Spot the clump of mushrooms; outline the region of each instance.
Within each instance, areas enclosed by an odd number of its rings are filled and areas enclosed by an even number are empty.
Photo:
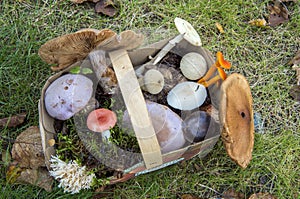
[[[225,80],[227,76],[226,75],[222,68],[229,69],[231,68],[231,66],[230,62],[224,59],[223,55],[219,50],[216,55],[217,59],[215,63],[211,66],[205,76],[203,77],[199,80],[198,81],[199,84],[203,84],[205,87],[209,87],[211,85],[215,83],[220,79]],[[218,74],[214,77],[209,80],[210,77],[214,74],[216,70],[218,70]]]
[[[252,153],[254,142],[254,124],[252,104],[252,98],[250,88],[248,83],[245,77],[239,74],[232,74],[221,84],[221,93],[219,110],[219,114],[220,122],[222,126],[222,139],[228,154],[237,164],[243,168],[246,168],[252,158]]]
[[[110,133],[109,129],[113,128],[115,125],[117,121],[117,117],[115,113],[112,111],[104,108],[100,108],[93,111],[88,115],[86,123],[87,123],[87,127],[92,131],[101,133],[103,139],[109,141]]]
[[[77,74],[68,74],[60,77],[53,82],[48,87],[45,92],[45,107],[49,115],[57,119],[62,120],[66,120],[72,117],[76,113],[85,107],[91,98],[93,90],[93,82],[85,76]]]

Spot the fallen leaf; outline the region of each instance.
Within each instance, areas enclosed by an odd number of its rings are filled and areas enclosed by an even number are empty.
[[[23,123],[26,117],[26,113],[22,113],[9,117],[0,119],[0,127],[6,127],[4,126],[11,127],[15,127]]]
[[[293,98],[294,100],[300,102],[300,85],[294,85],[290,90],[290,94]]]
[[[71,0],[71,2],[80,4],[84,2],[90,1],[91,2],[95,2],[93,3],[100,1],[98,0]]]
[[[41,167],[37,169],[26,169],[23,171],[21,173],[17,178],[15,182],[15,183],[26,184],[31,184],[43,188],[47,191],[49,192],[52,191],[53,178],[50,176],[49,171],[45,168],[41,168]]]
[[[96,13],[103,13],[105,15],[109,15],[107,16],[113,17],[117,12],[116,8],[116,4],[111,0],[100,0],[100,1],[96,3],[95,10]]]
[[[295,66],[294,64],[293,69],[296,70],[297,84],[298,85],[300,85],[300,67],[296,65]]]
[[[225,199],[233,199],[231,198],[238,199],[244,199],[245,197],[245,195],[241,193],[234,190],[234,189],[230,189],[226,191],[222,194],[222,198]]]
[[[294,58],[288,63],[291,65],[299,65],[300,63],[300,49],[296,54]]]
[[[217,28],[221,34],[225,33],[225,32],[221,24],[217,22],[215,24]]]
[[[252,194],[248,199],[276,199],[278,198],[268,193],[254,193],[256,194]]]
[[[21,133],[16,139],[14,145],[13,143],[12,152],[12,158],[18,163],[20,167],[31,168],[35,169],[41,166],[45,166],[45,162],[44,155],[41,142],[41,138],[39,130],[40,129],[36,126],[31,126]]]
[[[190,194],[184,194],[179,198],[184,199],[201,199],[198,197],[194,196]]]
[[[255,20],[250,20],[248,23],[253,26],[262,27],[266,27],[268,25],[265,19],[253,19]]]
[[[269,25],[273,27],[286,22],[289,21],[289,13],[287,9],[287,8],[284,3],[279,0],[274,0],[273,3],[274,3],[273,5],[269,5],[268,8],[270,12],[268,20],[269,24]]]
[[[16,162],[12,162],[14,163],[11,163],[7,170],[6,175],[6,181],[9,183],[15,183],[16,179],[20,176],[23,169],[18,166]]]

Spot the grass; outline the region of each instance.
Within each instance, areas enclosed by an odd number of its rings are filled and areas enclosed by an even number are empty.
[[[27,0],[17,1],[1,0],[0,5],[0,118],[7,117],[22,112],[27,112],[26,123],[20,127],[11,129],[5,128],[1,130],[1,139],[2,150],[11,149],[12,144],[10,139],[14,139],[21,132],[31,125],[38,125],[38,116],[37,103],[39,99],[40,91],[46,80],[52,73],[49,67],[38,56],[37,51],[42,44],[55,37],[89,27],[98,29],[109,28],[117,32],[128,29],[139,30],[153,39],[158,39],[176,33],[173,21],[174,17],[181,17],[192,23],[201,36],[203,45],[212,52],[222,51],[233,64],[232,72],[237,72],[246,76],[251,86],[254,103],[254,111],[260,114],[264,125],[263,134],[256,134],[252,161],[249,167],[244,170],[240,169],[227,157],[221,142],[216,145],[209,155],[202,159],[197,158],[146,175],[142,175],[130,181],[116,185],[106,191],[109,198],[175,198],[185,193],[189,193],[203,198],[216,197],[228,189],[232,189],[249,195],[256,192],[269,192],[280,198],[298,198],[300,183],[300,116],[300,106],[292,100],[289,94],[289,90],[296,82],[295,72],[287,64],[299,49],[300,43],[300,6],[295,4],[287,6],[292,15],[289,22],[273,28],[262,28],[250,26],[246,23],[252,19],[262,18],[268,15],[267,5],[269,1],[239,0],[230,1],[186,0],[182,1],[170,0],[159,1],[147,0],[119,1],[120,8],[118,16],[111,18],[93,13],[92,4],[75,5],[67,1],[31,1]],[[63,193],[61,189],[55,187],[52,193],[48,193],[41,189],[27,185],[10,185],[5,182],[6,163],[1,162],[1,198],[91,198],[95,193],[86,191],[74,196]],[[220,34],[215,26],[215,22],[222,24],[225,30],[225,34]]]

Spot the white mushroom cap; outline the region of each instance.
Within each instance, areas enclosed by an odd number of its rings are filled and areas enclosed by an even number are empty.
[[[204,86],[195,82],[183,82],[178,84],[168,93],[167,100],[168,104],[174,108],[181,110],[191,110],[201,106],[204,102],[207,96],[207,94],[206,90]]]
[[[180,34],[184,34],[184,39],[186,40],[193,45],[197,46],[201,46],[202,44],[200,37],[197,32],[190,23],[180,18],[176,17],[174,21],[177,29],[180,33]]]
[[[88,103],[92,95],[93,89],[93,82],[88,78],[82,75],[68,74],[60,77],[51,83],[45,92],[45,107],[49,115],[57,119],[62,120],[66,120],[72,117],[76,113],[85,107]]]
[[[194,52],[190,52],[192,53],[188,53],[182,57],[180,64],[180,67],[181,71],[185,77],[191,80],[197,80],[204,76],[207,71],[207,64],[205,59],[201,54]]]
[[[154,69],[150,69],[145,73],[144,80],[144,86],[149,93],[154,94],[158,94],[163,89],[164,85],[164,76],[159,71]]]

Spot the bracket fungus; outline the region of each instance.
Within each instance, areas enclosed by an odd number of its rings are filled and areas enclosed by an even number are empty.
[[[243,168],[246,168],[252,158],[252,153],[254,142],[254,123],[252,105],[252,98],[250,88],[248,83],[244,76],[237,74],[232,74],[222,83],[221,87],[220,104],[219,111],[220,122],[222,126],[222,139],[228,154],[237,164]]]
[[[168,93],[167,97],[167,101],[170,106],[177,109],[182,110],[191,110],[201,106],[204,102],[207,96],[207,93],[206,88],[202,85],[195,82],[191,82],[187,81],[188,82],[183,82],[178,84]]]
[[[207,64],[205,58],[200,54],[195,52],[191,52],[186,54],[182,57],[180,64],[180,69],[182,73],[187,79],[194,80],[200,79],[203,75],[204,76],[207,70]]]
[[[195,46],[201,46],[202,44],[200,37],[197,32],[190,23],[180,18],[176,17],[174,21],[176,27],[180,34],[178,35],[168,42],[155,57],[153,63],[154,65],[158,63],[175,45],[184,39],[191,44]]]
[[[231,63],[228,61],[224,59],[223,55],[219,50],[216,55],[217,59],[215,63],[211,66],[207,72],[204,77],[203,77],[199,80],[198,81],[199,84],[202,84],[206,86],[207,87],[211,85],[221,79],[224,80],[226,79],[226,74],[223,70],[222,68],[229,69],[231,68]],[[218,74],[216,78],[212,78],[209,82],[208,79],[216,72],[214,71],[218,70]]]
[[[97,46],[106,40],[116,35],[116,33],[108,29],[104,29],[100,31],[95,29],[84,29],[77,32],[61,36],[48,41],[40,47],[38,53],[42,60],[49,64],[56,64],[58,65],[50,68],[54,71],[61,70],[69,66],[78,61],[82,60]]]
[[[93,90],[93,82],[85,76],[77,74],[68,74],[60,77],[50,84],[45,93],[45,107],[49,115],[57,119],[62,120],[66,120],[72,117],[76,113],[78,112],[86,106],[91,98]]]

